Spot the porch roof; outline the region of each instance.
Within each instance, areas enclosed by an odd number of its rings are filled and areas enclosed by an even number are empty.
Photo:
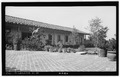
[[[19,24],[30,25],[38,27],[50,28],[51,29],[62,30],[72,32],[73,30],[73,28],[65,27],[57,25],[50,24],[36,21],[27,19],[19,18],[20,17],[15,17],[7,15],[5,17],[5,22],[14,23]],[[79,33],[87,35],[89,35],[89,33],[84,32],[77,29]]]

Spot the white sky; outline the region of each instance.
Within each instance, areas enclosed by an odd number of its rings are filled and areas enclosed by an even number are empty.
[[[89,32],[89,31],[85,29],[88,25],[89,27],[89,22],[90,20],[96,18],[94,17],[99,17],[102,21],[103,23],[102,24],[103,26],[107,26],[109,29],[108,33],[107,34],[107,39],[115,37],[114,36],[115,33],[116,35],[116,7],[114,6],[96,6],[92,7],[92,6],[90,7],[86,6],[88,7],[79,6],[75,6],[73,7],[6,7],[6,15],[9,15],[18,17],[28,19],[34,20],[47,23],[63,26],[70,27],[71,27],[72,29],[73,25],[78,29],[85,32]]]

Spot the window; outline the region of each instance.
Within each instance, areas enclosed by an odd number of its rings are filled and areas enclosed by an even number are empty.
[[[60,40],[60,36],[59,34],[57,38],[59,39],[57,41],[59,42],[61,39]]]
[[[82,36],[80,39],[80,43],[82,43]]]
[[[51,42],[52,40],[52,35],[50,34],[49,33],[48,38]]]
[[[68,36],[66,34],[65,38],[65,42],[68,42]]]
[[[47,44],[50,45],[52,44],[52,35],[50,34],[48,34],[48,37]]]

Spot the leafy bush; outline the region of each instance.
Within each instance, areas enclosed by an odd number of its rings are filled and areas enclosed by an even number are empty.
[[[81,45],[78,49],[78,51],[85,51],[86,49],[84,45]]]
[[[45,45],[42,41],[35,38],[25,38],[22,42],[23,47],[30,50],[43,50],[44,45]]]
[[[12,50],[12,45],[6,44],[6,49],[8,50]]]
[[[84,44],[86,48],[87,46],[89,48],[90,47],[94,47],[94,45],[92,41],[90,40],[85,40]]]
[[[20,31],[12,31],[10,32],[6,32],[5,35],[5,39],[6,45],[8,45],[12,46],[11,48],[12,50],[14,46],[14,50],[20,50],[21,38],[21,36]]]
[[[58,47],[54,47],[54,51],[53,49],[54,52],[58,52],[59,47],[58,49]]]
[[[63,48],[78,48],[80,46],[78,45],[63,45]]]
[[[76,53],[77,51],[75,49],[71,48],[71,52]]]
[[[107,44],[108,44],[108,50],[112,51],[116,50],[116,39],[112,38],[111,40],[110,38]]]
[[[41,50],[39,51],[43,50],[46,43],[45,38],[44,31],[40,28],[35,29],[37,30],[32,31],[32,36],[29,37],[31,38],[25,38],[22,42],[23,48],[25,48],[31,50]]]
[[[46,51],[50,51],[48,50],[53,46],[47,45],[45,47],[44,45],[44,50]]]
[[[52,42],[48,39],[46,41],[46,45],[51,45]]]
[[[68,53],[72,53],[71,52],[75,53],[77,51],[74,49],[69,47],[69,49],[68,47],[66,52]]]
[[[70,47],[68,48],[67,49],[67,53],[70,53],[71,49]]]
[[[63,52],[66,53],[67,52],[67,48],[63,48]]]

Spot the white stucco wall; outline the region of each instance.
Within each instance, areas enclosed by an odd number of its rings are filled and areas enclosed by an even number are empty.
[[[48,29],[44,29],[44,33],[46,36],[45,37],[46,41],[48,38],[48,34],[51,34],[52,36],[52,44],[55,45],[58,43],[58,35],[60,35],[61,39],[62,40],[64,45],[67,45],[69,43],[71,45],[77,44],[74,42],[76,41],[71,40],[71,34],[63,31],[60,31]],[[79,35],[80,39],[79,38],[80,43],[83,43],[84,41],[84,36],[85,35],[81,34]],[[65,38],[66,34],[68,37],[68,42],[65,42]],[[71,41],[71,42],[70,43],[70,41]]]

